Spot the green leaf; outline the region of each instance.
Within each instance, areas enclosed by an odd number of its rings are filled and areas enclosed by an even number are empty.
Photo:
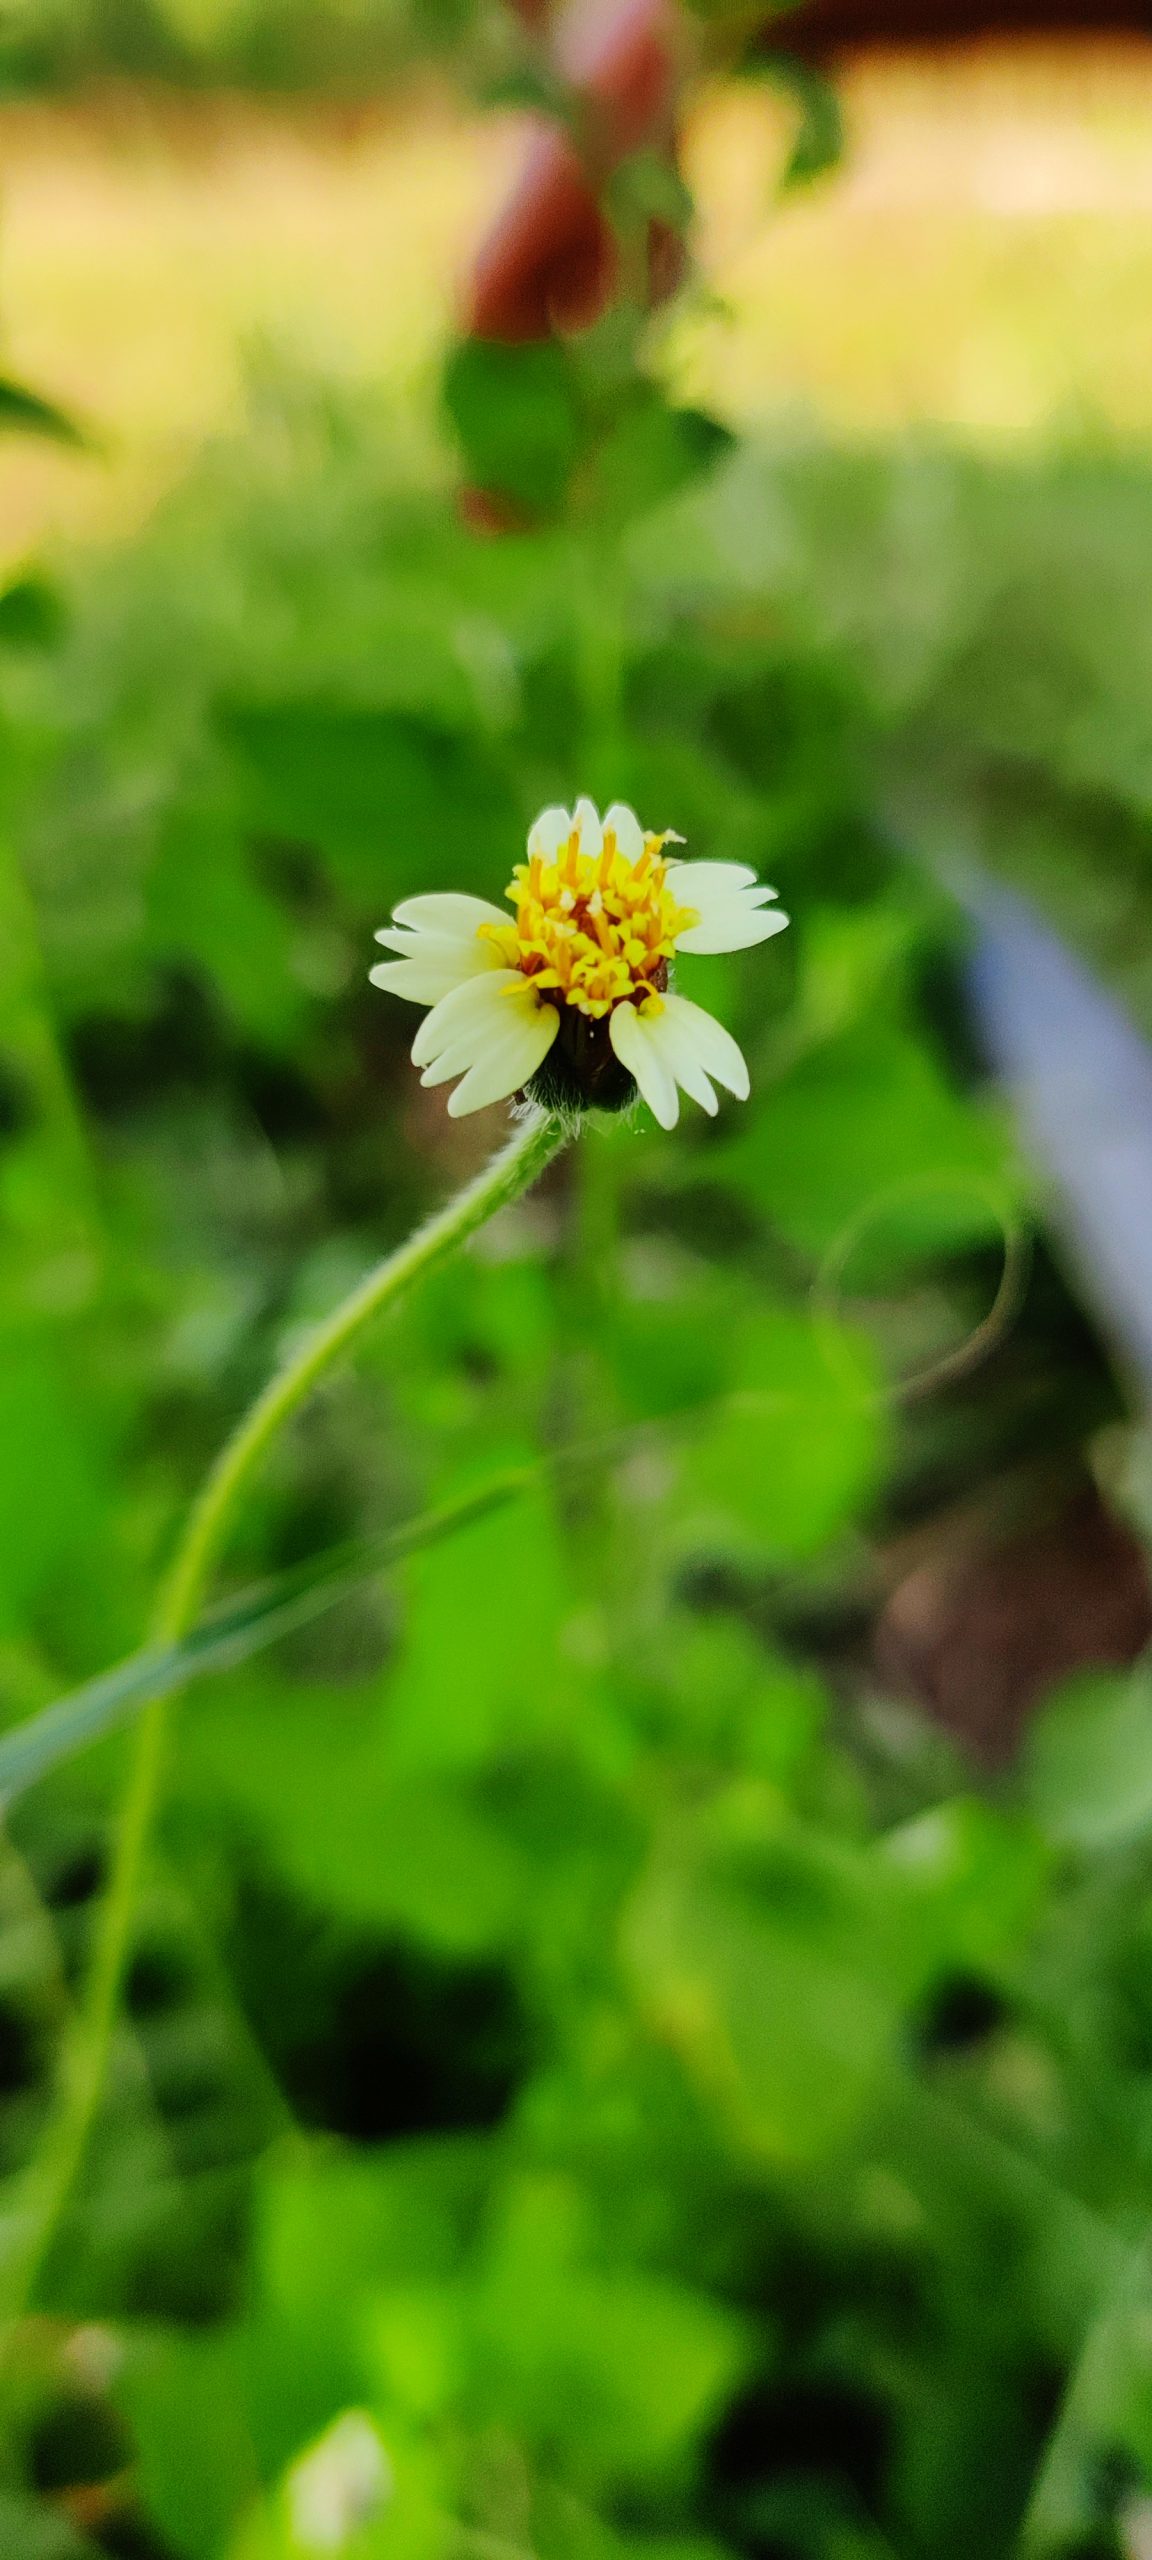
[[[471,338],[461,343],[450,357],[445,376],[445,400],[471,476],[479,487],[502,495],[535,514],[552,515],[560,509],[584,440],[577,376],[570,358],[558,342],[514,346]]]
[[[792,1560],[817,1553],[845,1522],[875,1480],[882,1450],[883,1412],[878,1373],[865,1345],[845,1332],[779,1308],[747,1321],[738,1338],[729,1394],[688,1438],[678,1506],[685,1534],[707,1545],[717,1530],[734,1534],[738,1543],[773,1558]]]
[[[676,233],[685,233],[694,215],[694,200],[674,160],[654,150],[645,150],[626,157],[612,174],[606,193],[606,206],[613,219],[626,224],[630,217],[659,222]]]
[[[731,1790],[701,1822],[667,1843],[632,1905],[624,1941],[638,1993],[655,2029],[678,2049],[691,2072],[748,2148],[782,2161],[814,2160],[843,2142],[871,2102],[896,2046],[901,1986],[888,1954],[891,1927],[868,1860],[832,1839],[808,1833],[790,1820],[771,1793],[746,1784]]]
[[[466,1769],[486,1761],[498,1747],[514,1748],[526,1737],[564,1731],[575,1683],[558,1642],[560,1626],[571,1601],[555,1524],[545,1503],[528,1503],[514,1524],[494,1516],[480,1519],[449,1555],[428,1550],[415,1558],[407,1578],[406,1628],[402,1654],[391,1679],[388,1705],[390,1754],[395,1769]],[[491,1605],[493,1592],[516,1594],[512,1608]]]
[[[67,1368],[49,1340],[35,1337],[27,1326],[0,1327],[0,1630],[4,1630],[72,1565],[99,1514],[107,1489],[88,1418],[72,1393]]]
[[[1062,1690],[1032,1725],[1025,1741],[1022,1772],[1026,1803],[1049,1838],[1089,1852],[1116,1850],[1144,1839],[1152,1832],[1152,1672],[1144,1662],[1128,1675],[1084,1677]]]
[[[466,2415],[481,2425],[507,2428],[543,2453],[559,2447],[565,2472],[584,2486],[656,2473],[696,2438],[738,2376],[747,2352],[741,2324],[725,2307],[701,2293],[638,2268],[598,2264],[592,2220],[577,2184],[562,2176],[516,2176],[500,2197],[468,2281],[385,2294],[372,2327],[384,2397],[422,2416]]]
[[[596,507],[605,520],[621,522],[674,496],[681,489],[707,473],[732,447],[732,435],[722,424],[701,410],[671,407],[658,393],[645,392],[620,404],[618,414],[597,451],[590,479],[594,484]]]
[[[32,573],[12,581],[0,595],[0,644],[12,649],[47,650],[57,646],[68,629],[68,612],[60,590],[46,578]]]
[[[845,135],[842,109],[835,88],[819,69],[795,56],[774,51],[747,55],[739,66],[742,75],[767,81],[778,87],[799,110],[798,128],[780,182],[782,193],[807,184],[837,168],[844,155]]]
[[[0,2488],[0,2545],[7,2560],[95,2560],[94,2546],[60,2514],[48,2507],[39,2499],[27,2498]]]
[[[115,2395],[131,2421],[136,2445],[140,2489],[146,2510],[179,2560],[215,2560],[243,2507],[259,2487],[259,2475],[246,2409],[246,2364],[242,2339],[234,2332],[208,2337],[165,2332],[131,2336]]]
[[[520,110],[534,115],[551,117],[578,140],[587,121],[587,108],[579,93],[566,83],[543,58],[518,63],[494,73],[478,85],[479,104],[491,109]]]
[[[25,433],[65,444],[77,450],[91,450],[91,440],[77,422],[55,404],[10,377],[0,377],[0,433]]]
[[[934,1252],[984,1241],[1003,1233],[1006,1147],[1000,1128],[950,1089],[924,1043],[897,1025],[876,1022],[854,1028],[809,1056],[769,1095],[755,1117],[723,1150],[723,1167],[796,1245],[815,1255],[850,1242],[853,1250],[842,1274],[845,1295]]]
[[[0,1095],[0,1131],[0,1230],[5,1244],[0,1272],[0,1314],[34,1326],[48,1307],[84,1307],[97,1281],[104,1240],[97,1212],[92,1169],[51,1008],[36,911],[11,843],[0,837]],[[82,1427],[66,1385],[59,1390],[63,1477],[72,1473],[68,1451]],[[25,1461],[35,1470],[44,1462],[44,1442],[29,1441],[4,1456],[18,1510],[27,1509],[14,1490]],[[27,1347],[33,1373],[62,1372],[52,1353],[61,1345],[29,1339]],[[17,1329],[0,1344],[3,1368],[24,1368],[24,1334]],[[19,1517],[14,1524],[19,1545],[30,1532],[31,1523]],[[0,1593],[5,1582],[0,1554]]]
[[[150,946],[169,962],[194,963],[245,1032],[271,1050],[289,1048],[298,1037],[307,999],[293,965],[297,938],[291,919],[254,876],[249,848],[237,812],[225,795],[198,803],[189,795],[164,824],[147,885],[147,916]]]
[[[885,1868],[900,1881],[911,1983],[938,1970],[995,1971],[1017,1956],[1041,1910],[1053,1859],[1044,1841],[1031,1825],[1009,1817],[974,1797],[957,1797],[888,1832],[879,1851]]]
[[[243,815],[253,828],[291,844],[313,843],[327,856],[342,888],[383,915],[391,898],[417,887],[491,888],[506,876],[510,847],[518,833],[505,779],[480,741],[431,719],[303,696],[265,703],[233,700],[221,712],[225,736],[239,757]]]

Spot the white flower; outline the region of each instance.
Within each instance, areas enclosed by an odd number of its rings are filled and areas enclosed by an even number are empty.
[[[361,2526],[382,2513],[392,2495],[393,2481],[389,2458],[372,2421],[364,2412],[347,2411],[292,2468],[287,2484],[292,2541],[302,2553],[321,2555],[342,2552]]]
[[[591,801],[581,798],[573,812],[554,806],[543,811],[528,834],[527,855],[506,891],[515,913],[470,896],[438,893],[405,900],[376,938],[398,957],[372,968],[372,983],[429,1009],[411,1049],[425,1086],[460,1078],[447,1105],[459,1117],[530,1086],[539,1100],[553,1109],[622,1108],[638,1089],[665,1129],[677,1123],[680,1088],[715,1115],[713,1079],[741,1099],[749,1094],[748,1070],[737,1044],[715,1019],[669,986],[674,955],[731,952],[768,940],[789,922],[751,870],[735,863],[682,861],[664,851],[683,838],[644,831],[631,808],[615,803],[600,819]]]

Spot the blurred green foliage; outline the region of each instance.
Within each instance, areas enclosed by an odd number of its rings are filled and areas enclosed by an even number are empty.
[[[428,63],[473,86],[487,101],[568,116],[568,95],[511,0],[6,0],[0,15],[0,90],[22,93],[89,86],[104,81],[145,81],[198,89],[223,86],[336,99],[373,96]],[[778,0],[774,9],[740,0],[689,0],[730,54],[751,50],[751,66],[778,78],[799,109],[799,131],[788,182],[807,181],[835,163],[841,150],[839,115],[832,90],[804,65],[760,55],[766,17],[789,18],[798,0]],[[673,183],[667,163],[656,161],[664,197]]]
[[[487,59],[489,37],[502,53],[499,0],[8,0],[0,19],[0,82],[16,92],[87,83],[109,77],[201,86],[226,83],[261,89],[362,94],[394,79],[427,55],[449,57],[478,40],[478,61]]]
[[[1022,1188],[1001,1114],[982,1094],[957,999],[955,928],[932,862],[963,849],[1035,887],[1149,1016],[1147,553],[1152,479],[1104,456],[1009,469],[925,453],[742,452],[641,385],[615,403],[567,358],[469,353],[451,371],[448,408],[474,475],[521,503],[525,522],[496,541],[465,528],[446,466],[403,479],[370,403],[265,381],[244,443],[210,456],[140,538],[103,558],[21,575],[1,601],[0,1680],[9,1724],[135,1643],[183,1503],[278,1348],[450,1184],[502,1125],[454,1127],[408,1066],[412,1019],[366,986],[372,931],[405,891],[452,886],[498,895],[536,808],[585,788],[767,872],[796,920],[781,944],[684,972],[747,1046],[754,1100],[664,1137],[648,1124],[591,1130],[560,1175],[406,1309],[310,1410],[267,1472],[230,1566],[246,1582],[564,1449],[582,1456],[186,1704],[97,2139],[6,2390],[3,2550],[13,2560],[297,2560],[308,2552],[470,2560],[942,2560],[1118,2551],[1116,2518],[1152,2470],[1147,2223],[1152,2141],[1152,1810],[1144,1674],[1070,1692],[995,1790],[913,1717],[878,1702],[852,1631],[893,1527],[1052,1469],[1074,1475],[1118,1391],[1053,1268],[980,1378],[905,1410],[898,1379],[962,1340],[989,1302]],[[13,2170],[43,2124],[57,2034],[88,1944],[123,1745],[110,1741],[20,1803],[0,1867],[0,2156]]]

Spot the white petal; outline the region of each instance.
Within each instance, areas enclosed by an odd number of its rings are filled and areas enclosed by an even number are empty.
[[[690,1042],[677,1035],[675,1026],[667,1011],[649,1024],[649,1035],[677,1084],[711,1116],[717,1116],[719,1106],[715,1092]]]
[[[701,955],[731,952],[752,947],[783,931],[789,923],[789,917],[777,908],[764,912],[734,898],[730,903],[710,908],[700,923],[687,929],[676,937],[675,949],[688,954]]]
[[[491,939],[476,933],[464,940],[403,929],[380,929],[375,935],[376,941],[420,968],[446,972],[452,979],[462,979],[506,964],[499,948]]]
[[[679,1115],[679,1104],[674,1079],[652,1039],[650,1027],[630,1002],[616,1005],[609,1019],[609,1036],[616,1055],[631,1074],[658,1122],[667,1130],[675,1126]]]
[[[508,1050],[514,1061],[524,1047],[524,1025],[535,1026],[541,1009],[534,988],[517,972],[504,973],[504,983],[493,992],[493,981],[485,981],[479,1001],[442,1007],[434,1052],[428,1039],[428,1024],[423,1025],[412,1050],[415,1063],[422,1064],[427,1056],[422,1082],[427,1086],[439,1085]],[[544,1048],[550,1046],[559,1019],[553,1007],[547,1007],[551,1022]]]
[[[393,922],[455,940],[467,940],[476,936],[483,923],[498,923],[506,927],[510,920],[508,911],[464,893],[428,893],[404,900],[393,909]]]
[[[500,1019],[507,991],[528,983],[515,971],[504,968],[459,982],[437,1002],[416,1034],[411,1053],[415,1065],[424,1066],[471,1033],[472,1026]]]
[[[486,1051],[502,1027],[486,1018],[478,1023],[474,1023],[434,1057],[423,1069],[420,1081],[424,1087],[431,1088],[449,1081],[469,1070]]]
[[[688,863],[673,862],[668,866],[667,885],[682,902],[699,908],[719,895],[727,896],[734,891],[761,885],[754,870],[737,863],[701,861]],[[765,886],[764,895],[771,900],[778,893]]]
[[[603,830],[600,818],[593,802],[585,796],[578,799],[572,820],[579,830],[581,854],[592,860],[598,860],[603,849]]]
[[[527,845],[529,857],[537,855],[548,861],[553,860],[560,849],[568,840],[574,823],[572,815],[567,809],[556,805],[550,805],[541,812],[529,830]]]
[[[713,1087],[704,1071],[694,1059],[682,1056],[673,1067],[675,1080],[685,1093],[694,1100],[712,1117],[717,1117],[719,1104]]]
[[[382,928],[375,931],[374,939],[383,946],[403,956],[413,956],[421,945],[426,949],[429,942],[435,940],[442,949],[445,938],[418,934],[409,929]],[[454,942],[451,947],[454,951],[458,946]]]
[[[712,1014],[673,991],[664,998],[664,1014],[657,1019],[656,1029],[664,1025],[664,1054],[677,1077],[690,1090],[683,1071],[690,1060],[739,1098],[748,1099],[750,1082],[746,1061],[737,1043]]]
[[[712,1118],[718,1115],[719,1105],[714,1088],[702,1069],[681,1064],[677,1079],[683,1090],[703,1108]]]
[[[461,1117],[514,1093],[529,1080],[551,1048],[559,1027],[559,1014],[554,1006],[537,1003],[526,983],[526,1001],[510,1000],[506,1006],[507,1023],[502,1032],[493,1035],[448,1100],[448,1112],[451,1117]]]
[[[368,974],[371,984],[406,1000],[427,1006],[435,1006],[461,983],[461,971],[458,963],[447,965],[399,960],[375,965]]]
[[[603,834],[614,833],[618,850],[628,862],[635,863],[641,856],[644,846],[644,832],[634,811],[626,804],[616,802],[606,811],[603,820]]]
[[[533,1021],[541,1008],[534,988],[519,973],[505,973],[505,982],[492,999],[486,998],[470,1005],[442,1009],[436,1048],[429,1055],[421,1080],[425,1086],[439,1085],[464,1072],[489,1054],[526,1017]],[[430,1045],[425,1037],[427,1024],[417,1036],[422,1054],[417,1058],[415,1042],[412,1055],[416,1064],[421,1064]]]

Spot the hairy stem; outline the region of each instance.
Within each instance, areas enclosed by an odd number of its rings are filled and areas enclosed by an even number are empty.
[[[168,1644],[186,1633],[198,1614],[206,1586],[226,1539],[241,1494],[272,1441],[330,1368],[350,1349],[370,1323],[440,1265],[491,1216],[529,1188],[566,1141],[558,1121],[537,1113],[475,1179],[390,1256],[373,1268],[341,1304],[306,1336],[264,1388],[223,1447],[194,1502],[155,1612],[150,1640]],[[156,1699],[145,1709],[137,1730],[85,1992],[72,2033],[66,2036],[56,2107],[29,2174],[0,2259],[0,2315],[14,2323],[30,2306],[46,2259],[81,2169],[105,2081],[141,1871],[160,1786],[167,1731],[167,1701]]]

